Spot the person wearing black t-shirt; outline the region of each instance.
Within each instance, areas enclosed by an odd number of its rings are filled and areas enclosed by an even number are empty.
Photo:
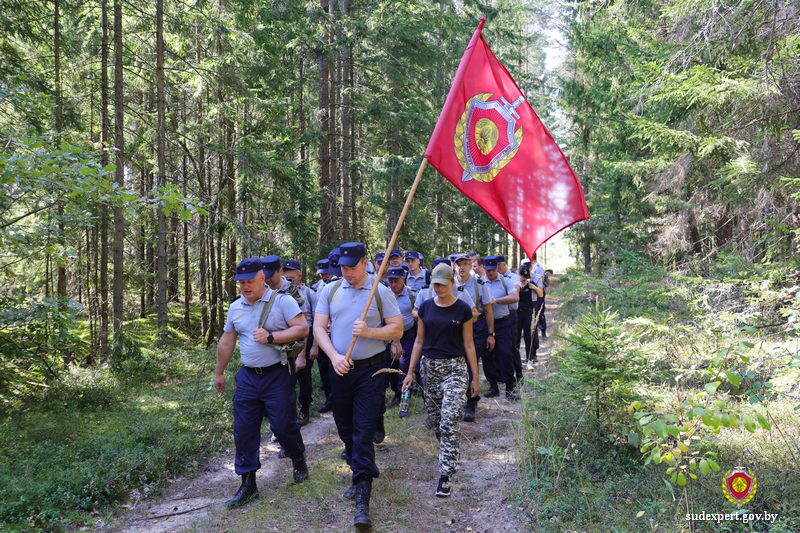
[[[525,341],[527,368],[529,370],[533,370],[533,363],[537,362],[537,351],[539,347],[539,341],[538,328],[532,326],[532,321],[534,317],[535,305],[537,298],[543,296],[542,284],[541,279],[537,276],[532,276],[530,263],[525,263],[520,266],[519,272],[520,282],[519,322],[517,326]]]
[[[450,497],[450,479],[458,469],[460,439],[459,424],[463,414],[467,390],[474,396],[480,391],[476,356],[472,332],[472,312],[470,306],[452,295],[454,276],[452,268],[446,264],[439,264],[433,271],[431,280],[436,296],[423,302],[418,311],[419,318],[416,338],[412,352],[408,373],[403,383],[402,391],[410,389],[413,381],[413,369],[422,356],[422,376],[425,387],[425,406],[440,442],[439,463],[440,478],[436,492],[437,496]],[[473,377],[471,383],[467,372],[468,363]]]

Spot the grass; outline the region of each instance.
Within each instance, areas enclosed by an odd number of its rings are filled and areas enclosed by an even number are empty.
[[[643,455],[627,439],[641,439],[643,427],[628,408],[630,403],[622,393],[606,410],[613,423],[598,424],[587,404],[574,394],[576,383],[563,374],[563,368],[553,363],[528,390],[522,427],[519,433],[521,483],[515,493],[534,531],[691,531],[800,531],[800,455],[796,384],[800,378],[797,370],[789,367],[791,353],[797,353],[797,336],[768,326],[785,320],[778,306],[766,306],[762,303],[782,290],[773,283],[766,293],[757,276],[769,277],[762,271],[748,278],[718,269],[714,280],[676,276],[635,259],[595,278],[573,271],[562,277],[557,296],[563,303],[555,336],[555,352],[564,353],[567,335],[575,332],[574,325],[597,299],[619,313],[618,323],[631,337],[630,346],[646,354],[647,368],[626,392],[641,397],[651,410],[674,414],[681,399],[704,391],[705,383],[721,381],[718,391],[712,396],[733,413],[748,412],[751,394],[745,393],[757,382],[770,382],[777,395],[763,402],[771,430],[722,427],[717,432],[701,423],[691,443],[690,453],[715,453],[722,472],[712,471],[683,487],[669,481],[668,464],[645,464]],[[759,483],[754,498],[744,506],[749,513],[776,512],[780,519],[774,524],[763,522],[689,522],[684,519],[688,502],[696,513],[734,513],[738,508],[725,499],[721,485],[724,472],[740,464],[752,469]],[[729,383],[723,369],[744,376],[739,388]],[[759,286],[758,294],[752,294],[752,286]],[[745,325],[767,326],[743,329]]]
[[[154,319],[148,319],[129,325],[131,345],[136,348],[115,365],[99,364],[88,367],[68,366],[59,379],[40,390],[30,391],[0,414],[0,526],[3,531],[57,531],[81,526],[90,527],[101,518],[106,518],[125,502],[157,493],[170,478],[196,469],[204,457],[229,447],[231,442],[230,402],[232,389],[221,397],[213,387],[215,350],[188,348],[191,332],[175,332],[168,347],[152,347]]]

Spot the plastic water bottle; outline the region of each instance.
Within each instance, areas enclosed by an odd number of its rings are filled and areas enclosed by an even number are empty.
[[[404,418],[408,416],[409,412],[409,405],[410,391],[406,390],[402,393],[399,408],[399,417]]]

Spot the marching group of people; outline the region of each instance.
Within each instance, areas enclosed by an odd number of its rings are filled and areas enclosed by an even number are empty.
[[[235,471],[242,477],[241,486],[226,506],[234,509],[257,497],[256,472],[260,467],[259,451],[262,421],[266,417],[283,456],[292,460],[294,481],[301,484],[309,475],[300,427],[309,423],[312,400],[312,367],[316,360],[325,399],[316,409],[322,413],[331,411],[344,448],[342,455],[352,470],[352,483],[342,496],[356,501],[355,526],[370,526],[369,505],[373,478],[379,477],[374,445],[385,439],[384,414],[401,403],[403,392],[421,393],[429,416],[426,422],[440,441],[439,463],[440,477],[435,494],[442,497],[450,496],[450,480],[458,468],[460,421],[473,422],[481,395],[477,361],[481,360],[489,388],[482,397],[498,397],[503,383],[507,401],[519,400],[516,385],[524,378],[520,342],[523,337],[527,369],[533,369],[539,346],[539,332],[546,339],[544,308],[545,270],[536,260],[523,262],[516,273],[510,270],[503,255],[480,257],[473,251],[435,258],[430,271],[423,266],[424,256],[417,251],[378,253],[371,262],[362,243],[346,243],[331,251],[327,258],[317,262],[317,280],[309,286],[303,283],[301,262],[272,256],[242,260],[235,273],[242,296],[231,303],[218,349],[215,384],[221,394],[225,389],[225,372],[238,338],[242,366],[235,375],[234,412]],[[374,289],[365,319],[360,318]],[[387,404],[386,388],[395,394]],[[389,261],[378,280],[383,261]],[[400,372],[379,372],[386,367]]]

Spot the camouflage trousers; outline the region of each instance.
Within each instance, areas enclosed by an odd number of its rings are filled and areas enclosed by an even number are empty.
[[[464,408],[468,386],[468,377],[466,360],[462,357],[451,359],[437,359],[423,358],[421,371],[425,393],[424,397],[426,408],[440,443],[439,458],[440,475],[452,476],[458,469],[458,465],[460,445],[460,422],[463,416]]]

